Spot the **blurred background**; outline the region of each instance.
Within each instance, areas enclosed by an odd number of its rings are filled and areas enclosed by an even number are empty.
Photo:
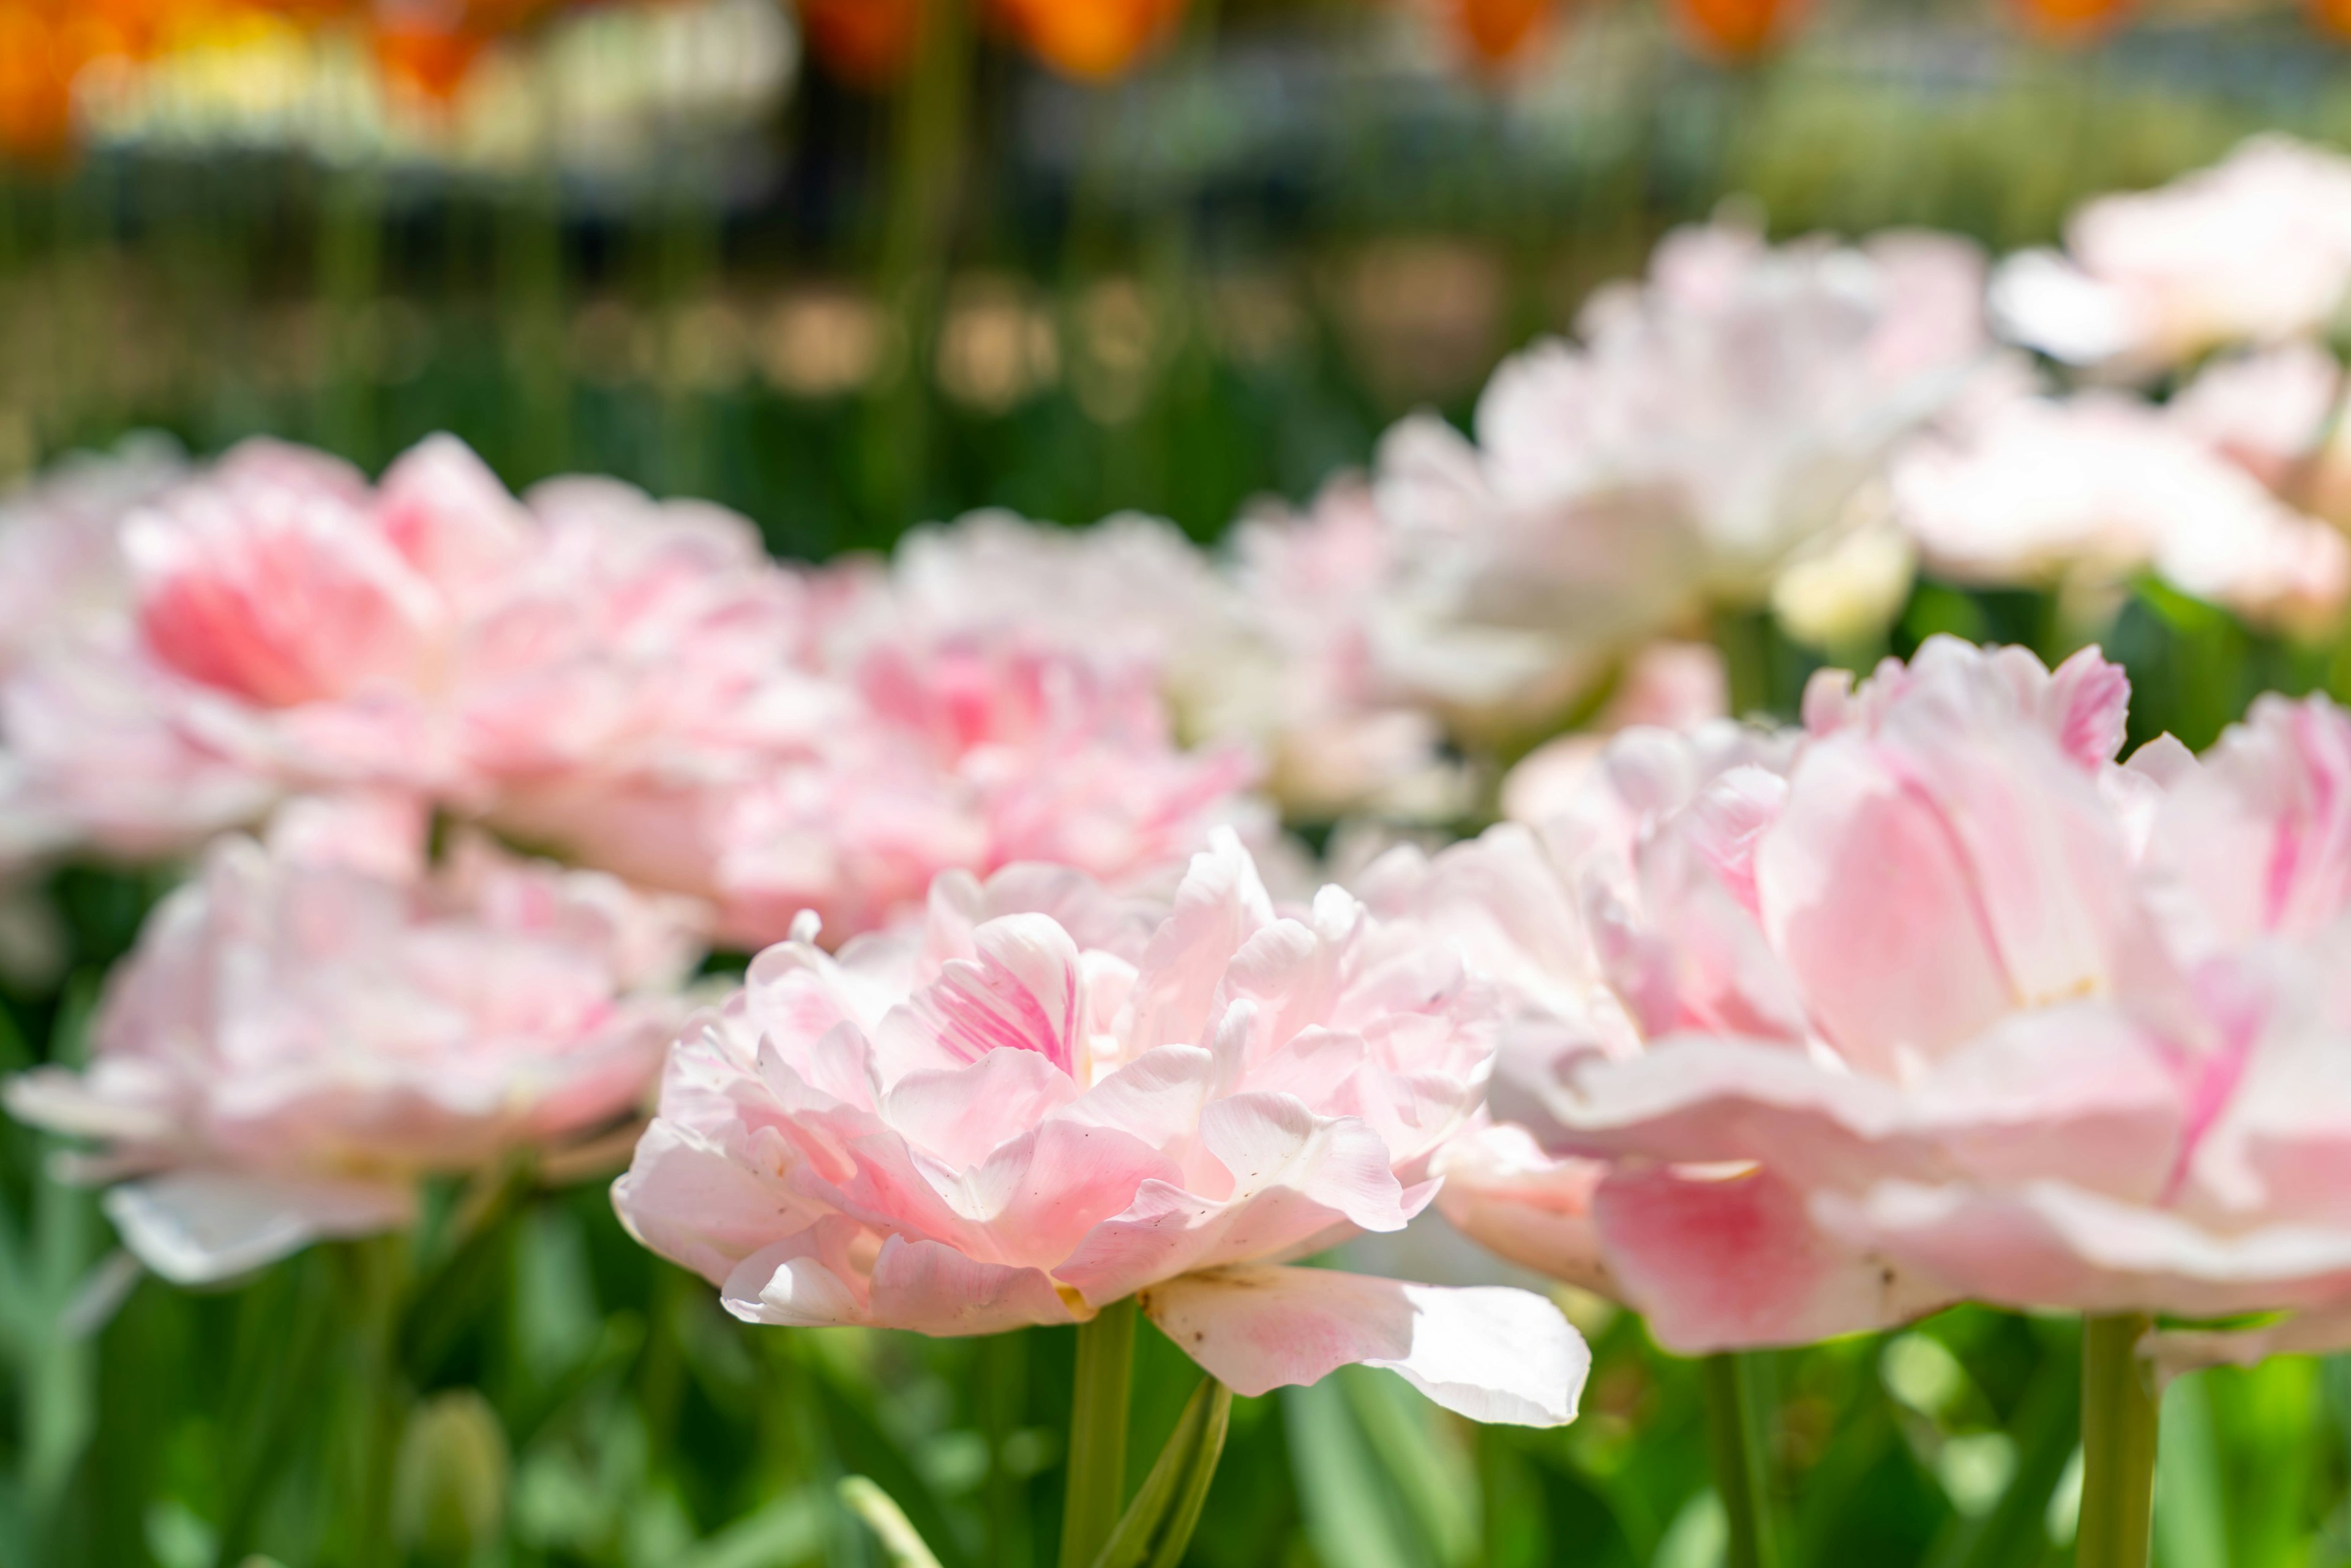
[[[2263,128],[2351,141],[2351,8],[2205,0],[0,0],[0,487],[75,449],[159,441],[205,455],[258,432],[319,444],[373,470],[430,431],[456,431],[514,486],[581,468],[737,507],[783,556],[821,559],[984,505],[1077,525],[1131,507],[1213,540],[1259,496],[1302,501],[1416,406],[1462,416],[1501,356],[1567,324],[1595,283],[1636,274],[1659,234],[1737,202],[1779,235],[1928,224],[2005,249],[2050,242],[2084,195],[2166,181]],[[445,1262],[401,1354],[427,1405],[404,1441],[394,1542],[324,1542],[315,1561],[756,1568],[881,1560],[830,1490],[842,1473],[872,1474],[902,1501],[949,1568],[1050,1561],[1071,1369],[1067,1333],[935,1343],[853,1331],[753,1332],[723,1317],[709,1290],[628,1242],[597,1184],[516,1207]],[[338,1258],[317,1249],[230,1292],[172,1291],[123,1267],[89,1194],[40,1179],[41,1143],[8,1124],[0,1208],[0,1563],[229,1567],[303,1540],[339,1457],[298,1442],[303,1405],[355,1398],[323,1347]],[[1240,1405],[1194,1563],[1331,1568],[1714,1563],[1721,1553],[1696,1377],[1594,1298],[1569,1298],[1600,1354],[1585,1417],[1559,1434],[1461,1426],[1369,1374]],[[1909,1332],[1779,1355],[1776,1445],[1800,1563],[2062,1562],[2076,1373],[2066,1327],[1961,1311]],[[2286,1360],[2184,1384],[2167,1419],[2161,1552],[2171,1568],[2351,1562],[2351,1367]],[[68,867],[54,882],[67,949],[52,977],[7,990],[0,1067],[72,1056],[104,967],[127,948],[159,883]],[[2212,613],[2175,604],[2132,622],[2151,715],[2200,745],[2293,659]],[[1135,1453],[1146,1464],[1190,1385],[1189,1363],[1146,1334]],[[1995,636],[2031,606],[1925,587],[1895,643],[1942,625]],[[1787,659],[1762,696],[1791,712],[1803,670]]]

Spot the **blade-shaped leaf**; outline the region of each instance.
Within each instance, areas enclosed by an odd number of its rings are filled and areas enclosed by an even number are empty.
[[[1229,1424],[1232,1392],[1214,1378],[1207,1378],[1194,1393],[1163,1449],[1094,1563],[1094,1568],[1175,1568],[1196,1530],[1221,1455]]]
[[[883,1490],[865,1476],[852,1475],[841,1479],[838,1491],[844,1504],[869,1526],[880,1542],[893,1568],[940,1568],[939,1563],[904,1512]]]
[[[1320,1561],[1359,1568],[1442,1568],[1395,1501],[1388,1477],[1353,1416],[1346,1396],[1332,1377],[1317,1384],[1283,1389],[1281,1397],[1293,1471],[1310,1543]]]

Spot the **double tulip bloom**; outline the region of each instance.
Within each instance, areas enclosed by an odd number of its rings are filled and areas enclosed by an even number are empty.
[[[1480,936],[1513,999],[1496,1107],[1513,1120],[1447,1157],[1447,1212],[1500,1250],[1564,1277],[1604,1284],[1641,1307],[1662,1341],[1685,1351],[1802,1342],[1892,1322],[1959,1298],[2012,1306],[2191,1315],[2336,1309],[2351,1296],[2351,1214],[2340,1200],[2351,1133],[2342,1091],[2351,1026],[2342,978],[2351,928],[2351,717],[2326,701],[2267,698],[2203,760],[2164,738],[2121,762],[2127,683],[2093,651],[2050,673],[2025,653],[1937,641],[1859,686],[1820,676],[1801,732],[1635,732],[1607,754],[1583,796],[1544,826],[1544,859],[1513,852],[1520,827],[1422,863],[1391,862],[1373,902]],[[2340,1332],[2305,1319],[2304,1341]]]
[[[249,444],[203,473],[158,488],[96,534],[113,564],[90,611],[26,653],[5,674],[0,855],[20,859],[75,844],[128,856],[172,852],[264,818],[279,800],[317,790],[392,789],[651,886],[712,902],[726,939],[752,946],[780,937],[801,908],[815,908],[841,934],[880,925],[915,904],[938,872],[1054,858],[1117,882],[1168,883],[1213,824],[1254,820],[1241,796],[1259,770],[1246,746],[1183,749],[1150,669],[1026,639],[1015,624],[891,637],[849,635],[898,598],[858,574],[800,571],[771,560],[745,520],[705,504],[656,502],[609,480],[554,480],[517,501],[459,443],[441,436],[403,456],[376,486],[335,461],[292,447]]]
[[[1549,1426],[1572,1418],[1589,1352],[1548,1301],[1510,1289],[1445,1290],[1286,1264],[1353,1234],[1399,1230],[1435,1197],[1432,1157],[1479,1113],[1499,1022],[1495,993],[1466,969],[1449,944],[1408,923],[1383,922],[1335,888],[1301,911],[1277,911],[1246,851],[1228,835],[1197,858],[1171,902],[1128,903],[1069,870],[1022,865],[988,879],[943,878],[921,931],[857,942],[828,957],[809,928],[757,959],[743,991],[690,1028],[669,1060],[658,1114],[614,1197],[624,1221],[647,1246],[711,1279],[737,1317],[781,1325],[865,1324],[955,1335],[1084,1322],[1129,1297],[1212,1375],[1243,1395],[1310,1381],[1351,1362],[1394,1368],[1443,1405],[1479,1418]]]
[[[114,1183],[106,1205],[129,1247],[157,1273],[187,1283],[235,1277],[322,1238],[370,1235],[410,1224],[423,1177],[477,1173],[521,1154],[560,1155],[605,1132],[626,1128],[684,1010],[680,984],[701,951],[699,912],[681,900],[643,897],[609,877],[518,859],[467,838],[437,867],[424,863],[424,818],[400,801],[302,801],[281,814],[267,843],[233,835],[212,848],[196,877],[168,898],[111,984],[93,1023],[88,1070],[40,1069],[8,1084],[8,1109],[23,1120],[96,1143],[84,1172]]]

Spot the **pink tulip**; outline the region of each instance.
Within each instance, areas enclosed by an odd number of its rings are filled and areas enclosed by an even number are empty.
[[[1543,342],[1503,364],[1479,402],[1474,445],[1430,415],[1405,422],[1384,442],[1379,466],[1381,505],[1405,536],[1407,562],[1395,632],[1434,696],[1518,726],[1567,704],[1633,647],[1708,604],[1760,604],[1785,567],[1830,547],[1852,521],[1847,507],[1897,440],[1959,392],[1988,350],[1980,313],[1981,259],[1964,243],[1929,235],[1888,234],[1856,250],[1816,239],[1772,248],[1749,228],[1720,221],[1668,236],[1644,283],[1602,289],[1580,318],[1581,343]]]
[[[108,454],[76,454],[49,467],[17,492],[0,498],[0,676],[16,668],[37,649],[120,612],[131,593],[120,553],[120,533],[126,517],[185,475],[186,465],[168,439],[133,438]]]
[[[2300,341],[2213,361],[2165,406],[2168,419],[2252,474],[2288,504],[2343,528],[2351,528],[2351,427],[2342,416],[2347,385],[2343,368],[2330,352],[2313,342]]]
[[[836,960],[812,946],[813,922],[755,962],[747,988],[690,1029],[671,1055],[660,1110],[614,1199],[633,1235],[719,1285],[728,1310],[746,1321],[789,1325],[859,1323],[950,1335],[1082,1321],[1130,1295],[1193,1358],[1239,1394],[1314,1380],[1347,1362],[1394,1367],[1441,1403],[1483,1419],[1555,1425],[1571,1417],[1589,1354],[1551,1304],[1518,1291],[1447,1291],[1281,1265],[1357,1231],[1397,1231],[1431,1198],[1430,1160],[1477,1113],[1494,1042],[1493,1000],[1445,945],[1377,920],[1335,888],[1293,915],[1276,912],[1238,841],[1226,835],[1196,861],[1172,903],[1121,901],[1074,871],[1031,865],[939,880],[923,931],[851,944]]]
[[[2025,395],[1985,401],[1943,434],[1919,440],[1896,464],[1892,482],[1897,513],[1933,570],[1958,580],[1989,585],[2059,588],[2111,601],[2138,571],[2149,570],[2188,593],[2230,608],[2251,620],[2308,635],[2330,630],[2351,590],[2351,549],[2337,531],[2286,504],[2174,416],[2122,394],[2089,392],[2063,401]]]
[[[646,900],[607,877],[517,860],[469,838],[436,870],[422,866],[424,813],[408,801],[301,802],[283,812],[267,845],[237,836],[215,844],[197,878],[161,905],[134,954],[114,977],[95,1021],[88,1070],[43,1069],[9,1082],[6,1103],[19,1118],[99,1145],[87,1168],[115,1185],[107,1206],[130,1247],[158,1273],[188,1283],[232,1277],[322,1238],[370,1234],[408,1223],[423,1176],[482,1171],[513,1151],[560,1149],[626,1118],[648,1090],[681,1012],[676,986],[698,954],[698,912],[676,900]]]
[[[2103,196],[2086,204],[2068,222],[2066,254],[2030,250],[2003,263],[1991,291],[1994,312],[2009,337],[2064,361],[2139,371],[2179,364],[2210,349],[2239,343],[2275,343],[2325,331],[2343,308],[2351,276],[2351,162],[2336,152],[2274,134],[2247,141],[2221,162],[2153,191]]]
[[[1259,769],[1240,747],[1178,748],[1149,670],[1111,674],[1075,657],[953,642],[915,653],[879,647],[858,672],[859,716],[804,768],[781,769],[730,796],[720,809],[713,887],[735,938],[756,944],[786,933],[803,908],[848,935],[873,929],[919,904],[935,877],[950,870],[988,873],[1027,860],[1070,865],[1122,888],[1166,886],[1217,823],[1234,823],[1263,837],[1271,825],[1243,794]]]
[[[1241,520],[1226,561],[1216,561],[1163,522],[1123,515],[1082,530],[1030,523],[1003,513],[977,513],[948,528],[920,529],[901,543],[886,572],[835,568],[825,575],[854,583],[827,637],[832,666],[854,670],[877,649],[979,644],[1018,648],[1081,664],[1113,685],[1146,671],[1180,730],[1205,742],[1248,747],[1267,759],[1263,786],[1292,816],[1317,821],[1364,810],[1392,817],[1448,818],[1461,810],[1462,780],[1440,759],[1441,727],[1380,664],[1377,628],[1395,560],[1393,534],[1360,485],[1340,480],[1303,515],[1264,506]]]
[[[1447,1214],[1507,1255],[1628,1298],[1666,1343],[1689,1351],[1794,1342],[1884,1325],[1961,1297],[2015,1306],[2209,1315],[2288,1308],[2351,1312],[2351,1218],[2332,1197],[2351,1165],[2351,1102],[2337,1103],[2333,1068],[2351,1018],[2338,984],[2351,892],[2351,717],[2326,702],[2267,699],[2201,763],[2168,740],[2117,766],[2127,688],[2120,671],[2085,652],[2052,674],[2023,653],[1936,641],[1854,691],[1829,675],[1815,683],[1801,736],[1628,733],[1537,852],[1509,829],[1374,883],[1374,907],[1415,913],[1439,931],[1476,930],[1515,1009],[1493,1096],[1508,1124],[1447,1154]]]
[[[1387,632],[1400,559],[1399,539],[1362,481],[1345,476],[1331,483],[1304,513],[1264,506],[1241,519],[1230,542],[1233,573],[1245,640],[1193,680],[1189,707],[1207,732],[1252,738],[1271,760],[1268,789],[1296,817],[1317,821],[1363,812],[1391,821],[1450,820],[1466,812],[1467,780],[1442,758],[1443,728],[1409,671],[1396,666]]]

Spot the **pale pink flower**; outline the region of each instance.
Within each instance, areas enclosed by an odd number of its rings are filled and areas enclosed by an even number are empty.
[[[98,1143],[90,1174],[116,1180],[106,1205],[129,1246],[155,1271],[187,1283],[232,1277],[322,1238],[363,1235],[407,1224],[423,1176],[481,1171],[512,1152],[556,1149],[627,1118],[649,1089],[682,1010],[676,986],[698,954],[700,912],[679,900],[645,900],[608,877],[517,860],[467,838],[441,868],[423,866],[423,812],[404,801],[289,807],[266,846],[240,836],[217,842],[195,880],[167,898],[110,986],[94,1023],[88,1070],[41,1069],[7,1084],[7,1105],[22,1120]]]
[[[737,940],[774,941],[808,908],[843,936],[873,929],[919,905],[935,876],[951,869],[987,873],[1022,861],[1066,864],[1121,888],[1166,887],[1217,825],[1236,825],[1261,837],[1272,824],[1245,792],[1259,770],[1248,750],[1230,746],[1180,748],[1149,670],[1108,671],[1081,659],[1009,646],[951,641],[916,651],[878,646],[857,673],[859,715],[804,767],[780,768],[717,804],[712,890]]]
[[[921,936],[852,943],[836,961],[801,936],[758,957],[746,989],[691,1030],[672,1052],[659,1114],[614,1197],[624,1221],[647,1246],[719,1283],[727,1310],[748,1321],[787,1325],[864,1324],[956,1335],[1081,1321],[1130,1295],[1187,1354],[1240,1394],[1311,1381],[1349,1362],[1394,1367],[1441,1403],[1483,1419],[1552,1425],[1571,1418],[1589,1354],[1550,1303],[1518,1291],[1447,1291],[1280,1264],[1360,1231],[1397,1231],[1430,1199],[1429,1160],[1477,1112],[1494,1042],[1492,1001],[1445,945],[1377,921],[1337,889],[1293,916],[1276,912],[1238,841],[1227,837],[1197,859],[1173,902],[1143,917],[1067,869],[1019,866],[990,879],[942,878]]]
[[[1528,817],[1429,854],[1408,845],[1392,850],[1360,874],[1353,885],[1379,917],[1410,921],[1451,942],[1502,997],[1506,1019],[1489,1101],[1494,1121],[1468,1130],[1441,1154],[1439,1207],[1453,1225],[1510,1262],[1607,1295],[1623,1296],[1604,1256],[1592,1203],[1608,1167],[1601,1161],[1551,1152],[1564,1136],[1544,1106],[1547,1092],[1583,1061],[1636,1055],[1644,1039],[1625,1003],[1613,989],[1586,913],[1591,898],[1628,896],[1636,882],[1635,856],[1652,821],[1686,808],[1713,779],[1739,768],[1785,771],[1792,739],[1714,717],[1667,727],[1634,725],[1587,756],[1549,758],[1531,779],[1510,780]]]
[[[298,448],[252,442],[132,515],[123,531],[131,582],[119,615],[28,660],[7,685],[5,716],[24,814],[110,853],[161,853],[260,816],[283,794],[321,788],[403,788],[526,839],[635,862],[659,860],[651,846],[604,832],[615,803],[742,786],[810,751],[858,707],[855,695],[814,669],[821,613],[816,584],[768,559],[748,522],[705,504],[655,501],[610,480],[558,479],[517,501],[456,441],[438,436],[402,457],[374,487],[340,463]]]
[[[1292,815],[1312,821],[1365,812],[1390,821],[1446,820],[1464,814],[1468,781],[1442,758],[1443,727],[1426,703],[1414,700],[1413,683],[1388,667],[1383,627],[1400,560],[1396,536],[1360,480],[1346,476],[1332,482],[1304,513],[1267,505],[1242,517],[1228,546],[1244,636],[1193,680],[1186,708],[1205,733],[1248,737],[1270,758],[1269,789]]]
[[[2134,573],[2150,571],[2184,591],[2231,609],[2254,622],[2309,633],[2332,625],[2351,586],[2351,553],[2340,533],[2285,505],[2254,478],[2162,412],[2125,395],[2094,391],[2063,400],[2022,395],[1989,402],[1940,435],[1922,438],[1904,454],[1892,476],[1896,512],[1933,571],[1967,583],[2117,592]]]
[[[1447,1197],[1492,1234],[1524,1207],[1559,1233],[1564,1214],[1597,1228],[1611,1285],[1644,1310],[1662,1341],[1686,1350],[1794,1342],[1881,1325],[1963,1296],[2018,1306],[2209,1315],[2351,1302],[2351,1217],[2338,1202],[2351,1115],[2338,1069],[2351,1017],[2339,984],[2351,898],[2351,718],[2327,703],[2267,700],[2201,764],[2168,740],[2117,767],[2127,690],[2120,671],[2085,653],[2052,674],[2016,649],[1988,653],[1941,639],[1855,691],[1825,675],[1809,695],[1803,737],[1745,762],[1646,730],[1629,737],[1568,837],[1554,826],[1550,846],[1581,898],[1592,956],[1641,1046],[1568,1044],[1500,1075],[1528,1102],[1525,1135],[1464,1152]],[[1611,1162],[1578,1211],[1561,1155]]]
[[[185,475],[188,465],[168,439],[133,437],[110,453],[77,453],[53,465],[0,502],[0,677],[7,674],[36,649],[120,613],[131,594],[120,535],[125,517]]]
[[[2102,196],[2077,210],[2067,225],[2065,254],[2028,250],[2004,262],[1991,289],[1994,314],[2009,337],[2066,362],[2144,371],[2186,361],[2209,350],[2242,342],[2271,343],[2324,332],[2342,309],[2351,277],[2351,161],[2330,150],[2273,134],[2248,140],[2220,163],[2151,191]]]
[[[2297,341],[2212,361],[2165,407],[2168,417],[2198,439],[2252,473],[2283,500],[2341,528],[2351,529],[2351,426],[2343,418],[2346,389],[2343,366],[2315,342]]]
[[[1980,313],[1981,258],[1963,242],[1928,235],[1886,235],[1855,250],[1816,239],[1772,248],[1750,229],[1723,221],[1667,237],[1645,283],[1604,288],[1584,308],[1581,343],[1544,342],[1502,365],[1479,403],[1474,446],[1429,415],[1405,422],[1383,444],[1381,504],[1405,536],[1409,560],[1402,618],[1415,669],[1437,698],[1521,721],[1573,698],[1628,647],[1709,603],[1761,603],[1781,570],[1853,526],[1852,506],[1894,442],[1957,395],[1988,350]]]
[[[1355,810],[1407,817],[1453,816],[1460,807],[1460,779],[1440,760],[1441,726],[1388,682],[1378,666],[1373,629],[1395,561],[1391,535],[1359,486],[1339,482],[1305,515],[1259,507],[1238,526],[1226,559],[1212,559],[1166,523],[1126,514],[1076,530],[990,511],[909,535],[881,573],[855,565],[825,574],[852,584],[825,635],[829,667],[854,673],[875,650],[980,645],[1012,647],[1081,664],[1113,684],[1144,670],[1156,684],[1176,729],[1196,742],[1249,747],[1268,760],[1263,786],[1293,817],[1324,821]]]
[[[828,631],[831,665],[855,670],[874,649],[946,642],[1024,644],[1084,657],[1106,669],[1144,668],[1158,673],[1172,695],[1186,690],[1196,665],[1222,657],[1224,643],[1238,631],[1234,592],[1207,555],[1166,521],[1124,513],[1081,529],[1033,522],[1004,511],[983,511],[947,526],[916,528],[898,543],[884,573],[871,576],[863,595],[853,596]]]

